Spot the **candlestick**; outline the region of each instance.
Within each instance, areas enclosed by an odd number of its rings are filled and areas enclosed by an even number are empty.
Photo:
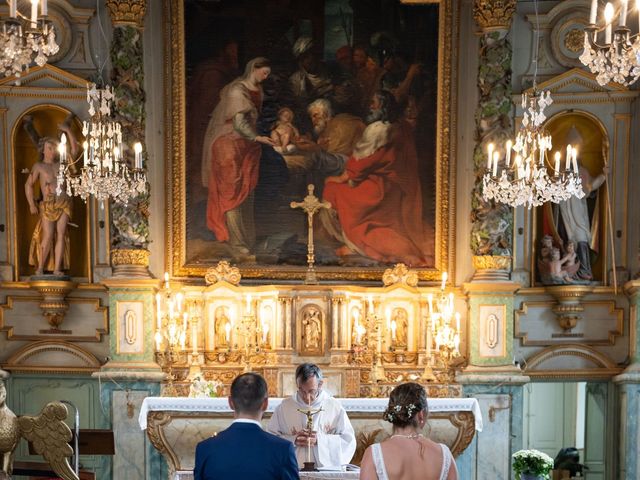
[[[66,139],[66,135],[63,133],[61,136],[60,142],[58,147],[60,160],[60,163],[63,164],[66,162],[66,145],[67,141]]]
[[[446,271],[442,273],[441,291],[445,289],[445,285],[448,277],[448,273]]]
[[[570,144],[568,144],[566,148],[566,155],[565,170],[569,170],[570,166],[571,157],[572,153],[572,145]]]
[[[558,174],[560,169],[560,159],[561,155],[559,151],[556,151],[555,154],[555,170],[554,175]]]
[[[625,27],[626,25],[627,14],[628,6],[628,0],[621,0],[621,11],[619,21],[619,26],[621,27]]]
[[[572,162],[573,170],[576,174],[578,173],[577,158],[577,150],[578,149],[574,148],[572,150]]]
[[[511,153],[512,145],[512,141],[510,140],[509,139],[506,143],[506,156],[505,163],[507,168],[509,168],[510,162]]]
[[[497,171],[499,156],[499,152],[495,151],[493,154],[493,175],[494,177],[497,176]]]
[[[487,170],[490,170],[491,168],[493,156],[494,145],[493,143],[489,143],[487,148],[488,150],[488,157]]]
[[[134,145],[135,159],[135,168],[137,169],[141,169],[142,167],[142,156],[141,154],[142,150],[142,146],[140,142],[136,142]]]
[[[165,272],[164,275],[164,280],[165,284],[164,288],[167,289],[169,289],[169,276],[168,272]]]
[[[590,13],[589,22],[592,25],[596,23],[597,11],[597,6],[598,0],[592,0],[591,5]]]
[[[605,43],[610,45],[612,34],[612,22],[614,13],[614,9],[612,3],[608,2],[605,8],[605,20],[606,24],[605,37]]]
[[[31,19],[30,19],[32,24],[36,24],[37,22],[37,9],[39,0],[31,0]]]

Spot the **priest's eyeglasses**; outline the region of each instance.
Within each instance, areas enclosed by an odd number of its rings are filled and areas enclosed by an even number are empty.
[[[307,390],[305,389],[301,386],[298,387],[298,392],[302,400],[308,403],[316,399],[320,393],[322,388],[318,387],[317,389],[311,389]]]

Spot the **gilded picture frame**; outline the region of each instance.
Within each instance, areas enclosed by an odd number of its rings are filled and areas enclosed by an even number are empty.
[[[191,56],[194,33],[187,24],[185,12],[197,4],[209,4],[192,0],[164,0],[165,96],[167,103],[165,123],[167,129],[165,150],[167,214],[166,223],[166,265],[174,277],[202,277],[207,269],[221,260],[229,260],[240,268],[243,278],[259,281],[304,280],[307,269],[306,251],[299,252],[297,263],[289,261],[263,261],[259,255],[252,256],[250,261],[240,261],[220,255],[205,242],[194,242],[193,224],[201,220],[193,199],[193,172],[200,168],[201,157],[189,142],[190,105],[193,101],[187,84],[193,74]],[[424,72],[429,68],[434,79],[433,110],[433,123],[429,128],[434,152],[430,159],[433,169],[427,173],[433,185],[422,185],[423,192],[428,189],[432,203],[424,206],[425,217],[429,215],[431,251],[424,257],[428,259],[416,267],[421,281],[437,281],[443,271],[451,270],[454,266],[455,184],[455,147],[456,123],[453,115],[457,104],[457,73],[456,56],[458,37],[458,4],[450,0],[426,2],[397,0],[398,8],[436,7],[437,45],[431,46],[436,53],[435,60],[429,65],[420,65]],[[380,279],[384,270],[393,262],[341,262],[342,258],[323,262],[322,249],[317,243],[323,241],[316,238],[316,268],[318,281],[370,281]],[[260,42],[243,37],[238,42],[239,71],[250,59],[258,55],[255,44]],[[297,247],[306,249],[306,215],[298,209],[300,230],[297,234]],[[367,33],[385,30],[383,24],[376,28],[371,27]],[[276,72],[279,67],[277,58],[272,63],[272,72]],[[312,4],[320,4],[326,10],[327,0],[318,0]],[[213,25],[207,35],[216,35],[216,29]],[[418,62],[423,57],[415,53],[416,58],[408,60]],[[358,23],[355,13],[351,20],[353,25]],[[296,200],[303,201],[304,195],[301,191]],[[212,4],[225,6],[226,0]],[[194,38],[203,38],[201,32]]]

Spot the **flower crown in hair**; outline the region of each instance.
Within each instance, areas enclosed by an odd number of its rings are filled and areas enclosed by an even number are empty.
[[[403,409],[406,410],[406,418],[409,419],[419,410],[418,406],[412,403],[406,405],[401,405],[389,406],[383,415],[384,419],[392,423],[396,420],[397,416],[401,413]]]

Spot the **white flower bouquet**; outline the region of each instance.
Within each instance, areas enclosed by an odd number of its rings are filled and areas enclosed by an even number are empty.
[[[190,387],[189,396],[191,398],[210,398],[217,397],[222,387],[222,383],[218,381],[212,380],[206,380],[199,376],[195,376]]]
[[[537,477],[549,480],[549,473],[553,467],[553,459],[546,454],[534,449],[530,450],[521,450],[513,454],[513,468],[516,475],[516,480],[520,480],[525,475],[531,477]]]

